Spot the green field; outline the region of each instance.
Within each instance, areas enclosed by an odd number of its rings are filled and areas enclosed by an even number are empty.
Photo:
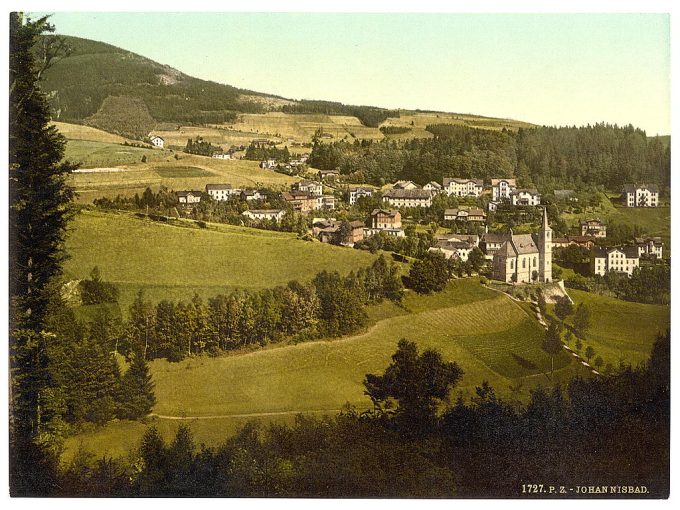
[[[156,302],[164,299],[189,300],[195,291],[204,297],[239,289],[263,289],[285,284],[291,280],[308,280],[323,269],[336,270],[345,274],[360,267],[369,266],[375,257],[367,252],[297,239],[295,234],[281,233],[212,223],[208,229],[174,226],[137,218],[133,214],[85,210],[81,210],[70,224],[66,247],[69,257],[64,269],[66,280],[86,278],[95,265],[99,267],[105,279],[117,285],[121,290],[120,304],[125,311],[139,288],[145,289],[147,298]]]
[[[598,355],[602,357],[605,363],[611,363],[615,368],[621,359],[636,366],[648,358],[652,347],[658,333],[664,332],[670,326],[670,306],[654,305],[629,302],[614,298],[577,290],[569,289],[568,292],[576,304],[584,303],[591,310],[592,324],[584,343],[593,347]]]
[[[565,213],[561,215],[569,225],[576,227],[582,219],[598,218],[606,222],[611,222],[633,226],[638,226],[647,235],[661,237],[664,244],[664,257],[670,254],[670,220],[671,212],[670,207],[642,208],[632,208],[615,206],[607,195],[602,194],[603,199],[599,208],[589,208],[584,212],[577,214]]]
[[[203,190],[206,184],[212,183],[217,184],[228,183],[235,187],[260,187],[265,186],[277,189],[287,188],[298,179],[268,170],[260,169],[257,161],[237,160],[221,160],[200,156],[177,153],[178,159],[168,151],[136,148],[98,142],[76,140],[67,142],[67,157],[74,161],[85,161],[84,168],[120,168],[119,172],[99,172],[75,173],[70,176],[71,183],[78,194],[77,201],[81,203],[91,203],[94,198],[105,197],[114,198],[118,195],[132,196],[136,193],[140,194],[148,187],[156,190],[162,185],[171,190]],[[141,155],[147,155],[147,163],[141,163]]]
[[[165,150],[127,146],[116,143],[76,139],[67,141],[65,158],[73,162],[80,163],[81,167],[87,169],[116,167],[134,165],[141,162],[142,157],[146,156],[147,162],[162,161],[171,161],[172,155],[170,151]]]
[[[318,341],[270,348],[246,354],[236,354],[219,358],[197,357],[176,364],[157,359],[150,364],[156,387],[157,403],[153,412],[164,417],[152,419],[169,438],[181,421],[190,422],[198,441],[213,444],[221,442],[248,419],[279,422],[288,421],[297,413],[334,414],[348,401],[360,408],[369,408],[370,402],[363,392],[362,382],[366,373],[381,373],[387,366],[400,338],[404,337],[417,342],[420,349],[437,348],[446,359],[457,361],[466,372],[452,395],[472,396],[475,387],[485,380],[490,382],[501,396],[510,396],[510,385],[522,381],[525,386],[519,398],[527,398],[529,388],[549,381],[544,372],[549,371],[550,359],[541,349],[543,330],[519,305],[504,295],[482,287],[475,278],[452,281],[444,292],[429,296],[419,296],[408,292],[401,308],[387,302],[372,308],[369,313],[373,323],[364,333],[331,341]],[[81,444],[99,453],[122,454],[135,445],[145,428],[139,423],[115,422],[103,428],[70,438],[67,444],[67,457]],[[577,368],[567,354],[556,357],[556,375],[566,378]]]

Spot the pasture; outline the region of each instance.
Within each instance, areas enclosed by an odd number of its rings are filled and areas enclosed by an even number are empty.
[[[78,213],[70,224],[65,248],[70,257],[65,264],[64,275],[67,280],[87,278],[93,266],[98,266],[104,278],[120,287],[120,306],[125,312],[139,289],[145,289],[147,299],[156,302],[164,299],[189,300],[195,292],[204,297],[239,289],[260,289],[283,285],[292,280],[307,281],[323,270],[336,270],[344,274],[361,267],[370,265],[375,257],[367,252],[297,239],[295,234],[274,232],[219,224],[210,224],[208,229],[175,226],[137,218],[133,214],[85,210]]]
[[[362,409],[370,407],[370,401],[363,393],[363,379],[367,373],[381,373],[389,363],[399,340],[405,338],[416,341],[420,349],[434,348],[442,352],[445,359],[457,361],[466,373],[451,395],[469,398],[483,381],[488,381],[500,396],[527,399],[529,388],[548,381],[550,357],[541,350],[543,330],[525,310],[506,296],[482,287],[476,279],[452,281],[444,292],[427,297],[408,293],[401,308],[384,303],[368,311],[373,323],[365,332],[339,339],[278,346],[244,354],[236,353],[217,358],[197,357],[176,364],[157,359],[150,364],[156,387],[157,402],[152,420],[168,438],[182,420],[190,424],[199,442],[214,445],[222,442],[249,418],[263,421],[289,422],[297,413],[334,414],[348,402]],[[136,445],[144,429],[140,423],[116,422],[96,430],[70,438],[67,443],[67,456],[72,455],[79,444],[98,453],[123,454]],[[565,353],[555,358],[556,377],[565,378],[575,370],[575,365]],[[511,394],[510,385],[523,386],[519,393]]]
[[[228,183],[235,187],[258,187],[265,186],[276,189],[285,189],[298,179],[268,170],[260,169],[257,161],[237,160],[222,160],[201,156],[178,153],[176,158],[167,151],[144,149],[108,144],[99,144],[94,153],[83,154],[82,159],[91,161],[96,158],[96,167],[118,167],[123,170],[119,172],[107,172],[75,173],[70,176],[70,181],[78,194],[77,201],[81,203],[91,203],[94,198],[105,197],[114,198],[118,195],[132,196],[136,193],[141,194],[147,186],[156,190],[162,185],[171,190],[203,190],[208,183]],[[80,144],[94,144],[98,142],[69,142],[69,146],[74,143],[78,144],[79,149],[87,150]],[[142,154],[147,154],[147,163],[141,163]],[[71,159],[78,161],[78,156]]]
[[[100,142],[107,143],[122,144],[127,141],[129,143],[132,141],[124,137],[114,134],[92,127],[83,125],[60,122],[51,122],[68,140],[79,140]]]
[[[462,125],[476,128],[498,130],[505,128],[513,130],[520,128],[529,128],[534,126],[532,124],[512,119],[503,119],[464,114],[436,112],[408,112],[402,111],[399,118],[388,118],[381,126],[387,126],[410,127],[413,131],[413,135],[421,134],[424,132],[430,134],[425,131],[426,125],[439,124],[447,124]],[[408,132],[407,134],[400,136],[408,136]]]
[[[76,139],[67,141],[65,153],[65,159],[81,164],[81,168],[88,169],[106,167],[128,166],[138,164],[145,156],[147,162],[172,161],[172,155],[170,151],[164,150],[121,145],[120,143]]]
[[[665,331],[670,326],[670,307],[663,305],[644,304],[625,301],[614,298],[577,290],[567,289],[575,304],[583,303],[591,310],[592,324],[583,344],[592,345],[598,355],[602,357],[605,363],[611,363],[615,368],[621,360],[634,365],[647,361],[657,334]],[[568,318],[567,323],[572,319]]]

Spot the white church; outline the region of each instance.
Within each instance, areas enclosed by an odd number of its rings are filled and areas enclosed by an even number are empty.
[[[547,283],[552,282],[552,231],[548,223],[547,210],[544,209],[541,229],[536,234],[522,234],[514,235],[511,230],[507,240],[501,246],[493,258],[493,279],[509,283],[513,282],[520,283],[530,283],[534,282]]]

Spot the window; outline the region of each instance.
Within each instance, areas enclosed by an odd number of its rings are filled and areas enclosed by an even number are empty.
[[[523,259],[522,262],[522,268],[525,269],[526,267],[526,259]]]
[[[510,262],[510,269],[514,269],[514,262],[512,259]]]
[[[533,267],[536,267],[537,265],[537,261],[536,257],[534,257],[533,262]]]

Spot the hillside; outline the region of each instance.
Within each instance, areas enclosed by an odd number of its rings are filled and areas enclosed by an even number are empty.
[[[152,130],[174,130],[180,125],[201,125],[206,124],[229,125],[232,131],[272,136],[295,134],[305,143],[317,129],[330,126],[339,129],[345,137],[379,139],[384,137],[378,129],[381,125],[414,127],[412,137],[430,136],[423,131],[424,118],[439,118],[443,122],[458,121],[465,124],[494,129],[505,127],[512,129],[529,124],[506,119],[495,119],[469,115],[391,110],[374,106],[345,105],[339,102],[312,100],[293,100],[191,77],[172,67],[155,62],[145,57],[105,43],[71,36],[59,36],[64,38],[71,51],[69,55],[56,61],[44,74],[43,88],[50,98],[54,120],[84,124],[124,136],[141,139]],[[240,114],[264,114],[278,111],[285,118],[296,119],[298,115],[319,116],[321,123],[309,119],[293,120],[295,133],[278,129],[276,121],[270,117],[263,119]],[[330,133],[339,138],[340,131],[331,129]],[[402,122],[398,121],[402,114],[407,118]]]
[[[128,213],[106,213],[98,211],[84,210],[75,216],[70,225],[65,249],[70,257],[64,265],[65,280],[87,278],[94,265],[99,267],[105,279],[115,284],[121,291],[119,300],[122,310],[126,311],[139,289],[144,289],[148,299],[155,303],[164,299],[177,300],[188,300],[197,292],[205,298],[237,289],[261,289],[287,284],[290,280],[309,281],[321,270],[336,270],[344,274],[371,264],[375,257],[367,252],[300,240],[293,234],[267,231],[211,223],[207,229],[191,228],[192,222],[187,221],[187,227],[175,226],[139,219]]]

